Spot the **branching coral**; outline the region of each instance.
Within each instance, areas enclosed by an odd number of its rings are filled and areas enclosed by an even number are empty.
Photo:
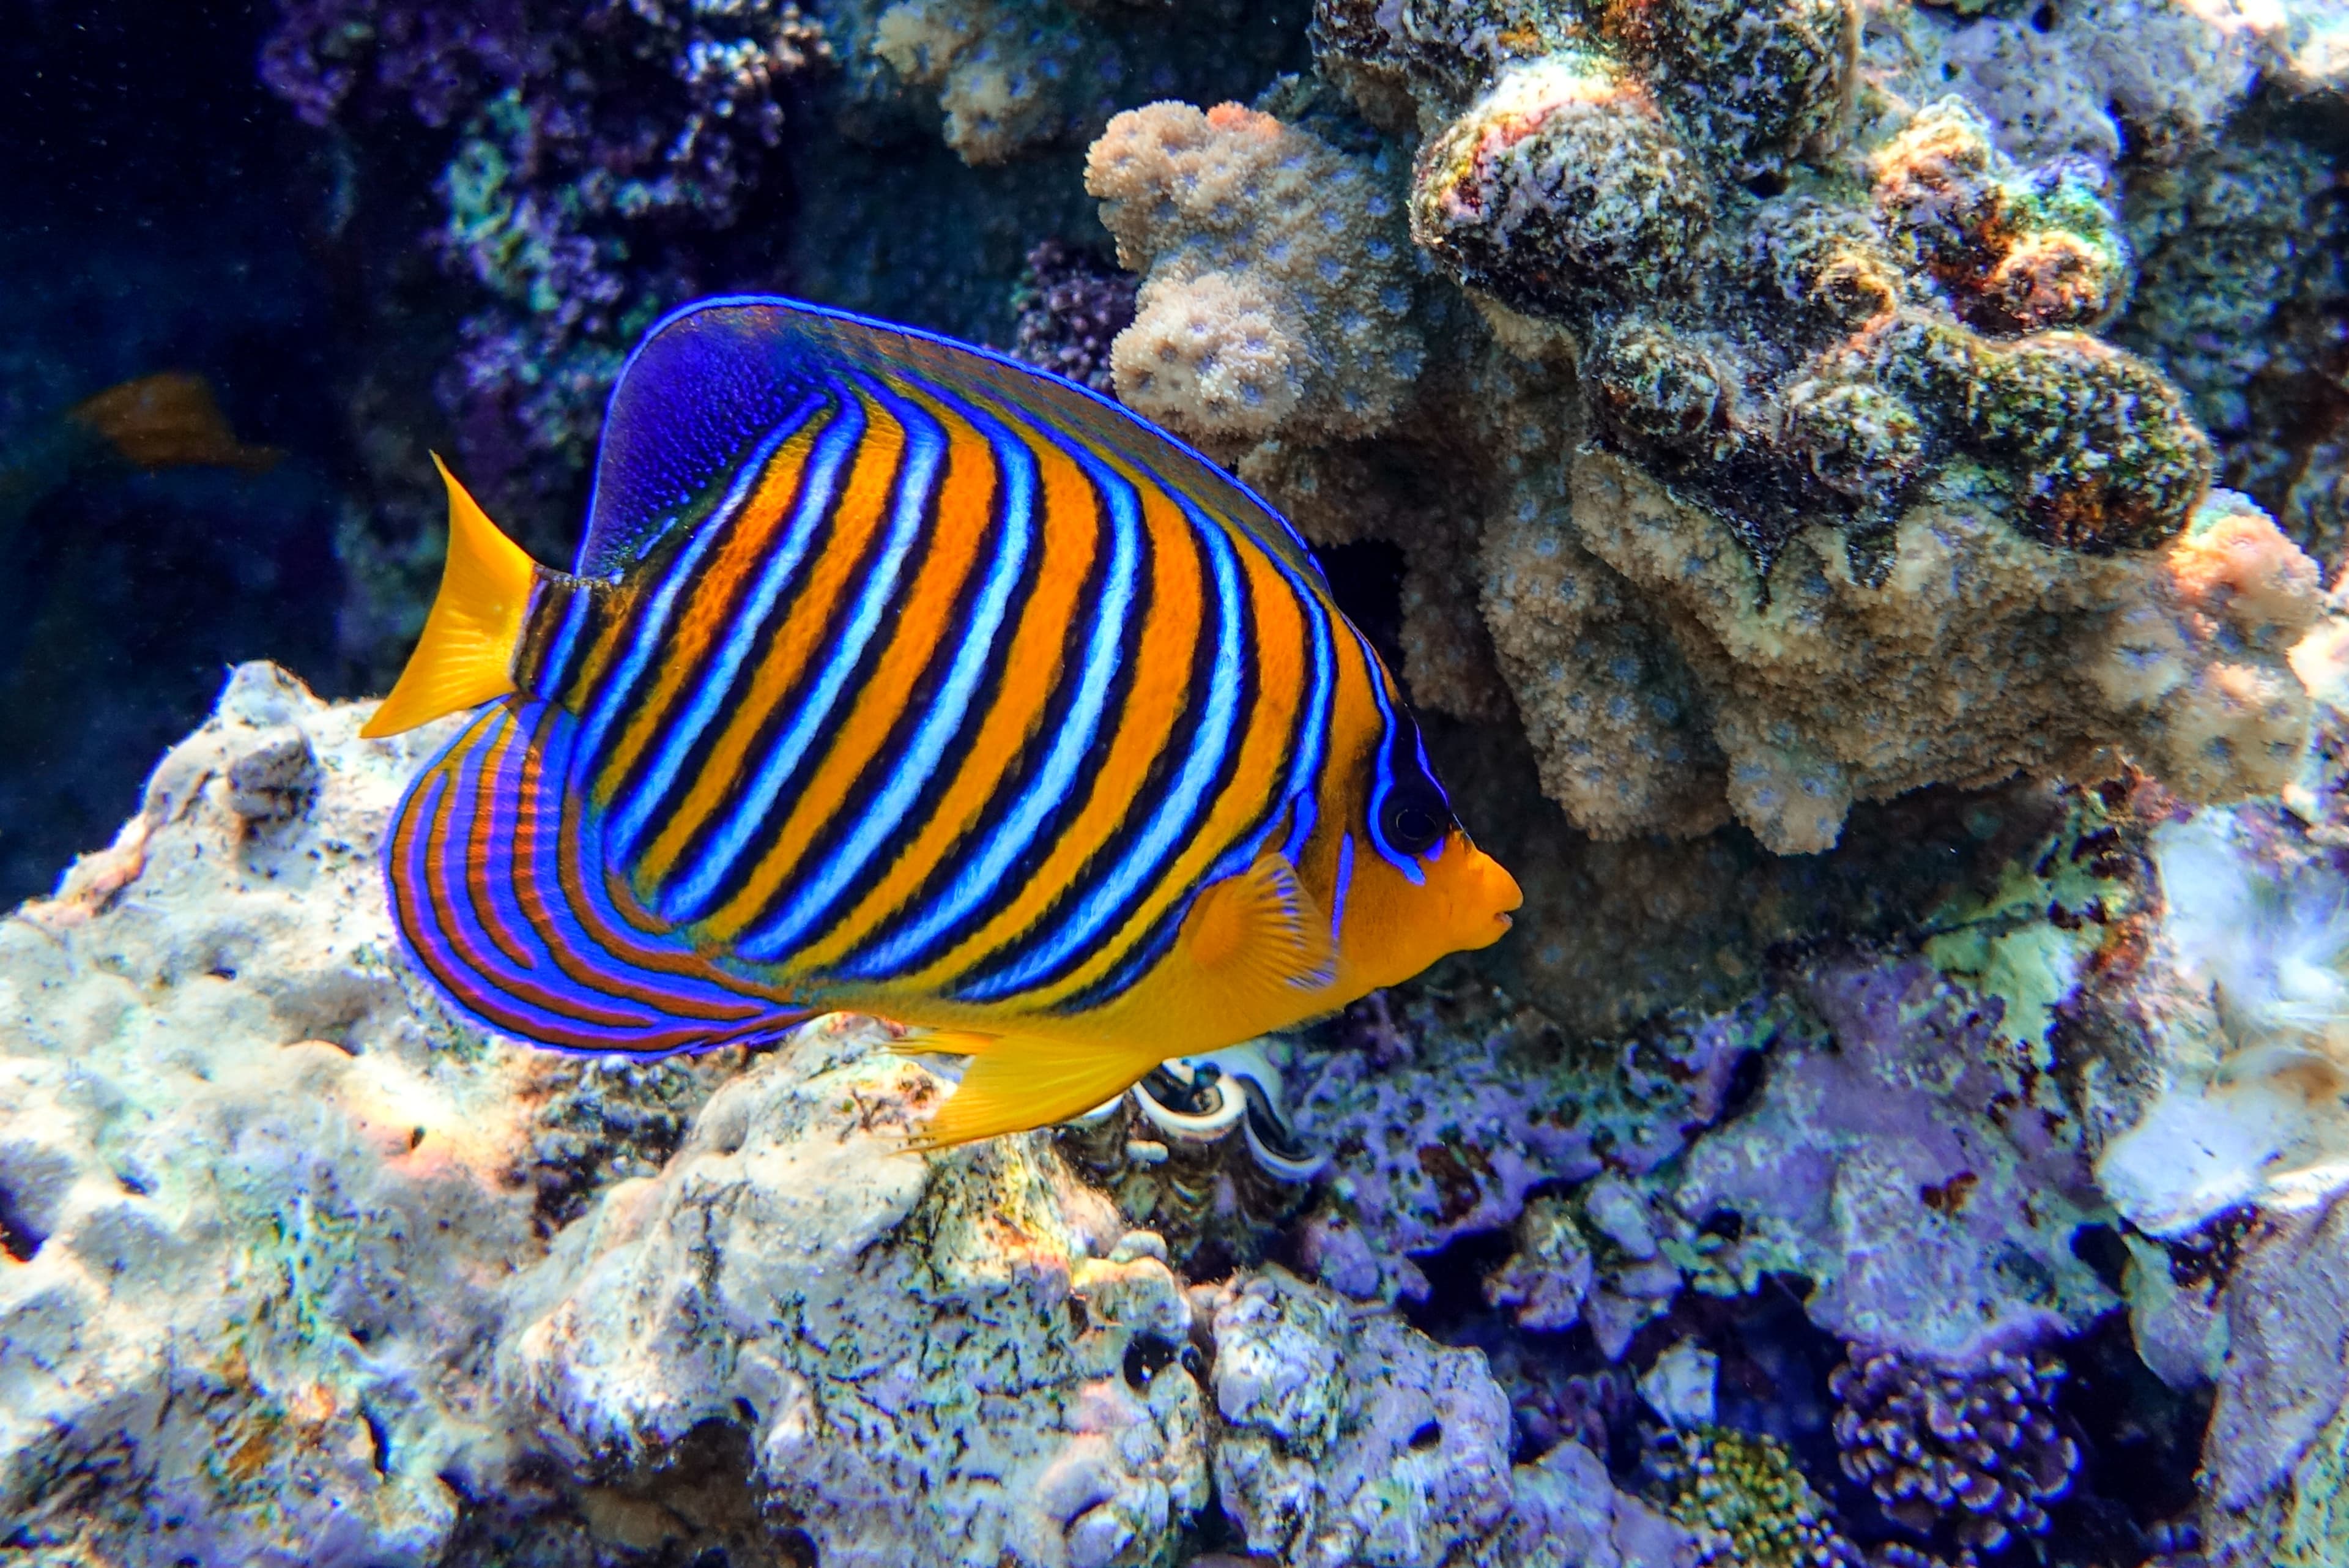
[[[448,270],[476,284],[496,303],[471,317],[441,395],[479,446],[475,484],[547,458],[565,478],[586,462],[610,382],[628,348],[658,312],[706,286],[687,238],[721,232],[736,222],[782,135],[790,86],[830,57],[823,30],[794,5],[751,0],[657,0],[462,11],[428,0],[290,0],[264,52],[264,79],[313,124],[414,120],[457,129],[457,143],[439,182],[445,217],[436,239]]]
[[[1109,358],[1112,340],[1133,320],[1136,281],[1056,239],[1047,239],[1031,249],[1013,302],[1019,317],[1014,356],[1106,393],[1114,390]]]
[[[2018,1534],[2041,1535],[2048,1526],[2044,1505],[2064,1495],[2080,1459],[2077,1446],[2058,1426],[2053,1405],[2065,1368],[2053,1357],[1996,1354],[1971,1374],[1949,1373],[1908,1362],[1897,1355],[1856,1353],[1830,1379],[1839,1405],[1833,1426],[1845,1474],[1872,1490],[1890,1518],[1937,1549],[1972,1562],[1977,1553],[1998,1553]]]

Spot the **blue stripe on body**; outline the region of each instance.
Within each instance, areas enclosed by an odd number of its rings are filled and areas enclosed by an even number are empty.
[[[570,599],[561,626],[542,663],[541,691],[533,695],[554,697],[566,690],[573,677],[572,665],[595,596],[585,583],[574,580],[569,589]]]
[[[590,760],[599,759],[611,729],[634,697],[636,686],[665,639],[678,597],[694,577],[715,540],[723,533],[722,524],[750,499],[761,474],[756,465],[745,464],[711,515],[693,530],[690,540],[662,573],[660,587],[638,619],[636,633],[618,670],[606,680],[585,718],[580,742],[580,755]],[[804,424],[823,399],[813,395],[774,432],[785,438]]]
[[[1340,950],[1344,916],[1353,874],[1355,851],[1353,834],[1350,831],[1341,836],[1339,851],[1339,862],[1335,879],[1330,919],[1330,935],[1333,950]]]
[[[730,631],[716,656],[698,676],[686,709],[668,725],[649,766],[615,799],[607,832],[608,850],[625,865],[638,848],[641,836],[666,797],[697,741],[726,705],[735,680],[785,590],[791,587],[834,501],[840,473],[863,441],[867,426],[861,406],[851,400],[818,438],[801,479],[799,494],[787,533],[761,565],[750,594],[732,617]],[[796,426],[780,427],[760,444],[749,468],[761,473]]]
[[[846,955],[833,969],[843,978],[883,980],[920,961],[926,949],[953,929],[995,892],[1035,840],[1047,818],[1064,803],[1095,743],[1117,674],[1126,623],[1133,611],[1143,546],[1140,506],[1134,487],[1081,442],[1071,442],[1049,426],[1030,426],[1082,468],[1103,499],[1110,517],[1108,578],[1093,611],[1079,671],[1077,694],[1037,776],[965,863],[951,883],[912,924]]]
[[[995,554],[947,670],[906,748],[845,836],[815,870],[800,879],[790,902],[743,933],[737,950],[751,961],[777,961],[785,957],[848,891],[893,833],[905,826],[908,815],[940,767],[946,748],[961,729],[1035,542],[1037,472],[1033,457],[1023,441],[1001,423],[936,386],[927,388],[987,434],[1002,494],[999,514],[1003,522]]]
[[[897,417],[906,434],[889,532],[821,673],[758,769],[688,866],[659,890],[657,912],[664,919],[685,923],[706,916],[750,842],[770,824],[771,810],[833,713],[883,619],[909,556],[921,538],[946,446],[943,431],[919,406],[871,381],[865,389]]]
[[[1008,964],[968,980],[953,991],[958,1000],[992,1001],[1045,981],[1097,940],[1122,907],[1162,870],[1193,829],[1206,794],[1235,742],[1234,728],[1244,684],[1242,602],[1245,590],[1235,551],[1219,528],[1200,535],[1209,558],[1216,604],[1216,640],[1206,711],[1177,778],[1114,866],[1093,884],[1072,912]]]
[[[1397,733],[1396,714],[1386,691],[1382,669],[1364,635],[1348,624],[1367,664],[1371,693],[1381,715],[1382,733],[1374,752],[1375,774],[1367,810],[1367,828],[1373,848],[1413,885],[1423,885],[1424,877],[1413,857],[1400,852],[1387,841],[1382,825],[1383,805],[1395,783],[1390,754]]]

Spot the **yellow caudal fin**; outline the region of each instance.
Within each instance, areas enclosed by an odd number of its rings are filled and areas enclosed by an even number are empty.
[[[941,1147],[1050,1125],[1089,1112],[1123,1091],[1158,1064],[1154,1056],[1137,1055],[1130,1048],[1007,1035],[991,1042],[985,1054],[972,1058],[957,1088],[913,1141],[920,1147]]]
[[[535,568],[529,556],[501,533],[436,454],[433,460],[448,488],[449,539],[442,579],[418,645],[391,692],[359,732],[365,739],[393,736],[443,716],[488,702],[516,690],[511,666],[521,639]]]
[[[1315,989],[1333,980],[1334,950],[1329,922],[1287,858],[1268,850],[1241,873],[1212,884],[1200,893],[1185,924],[1184,938],[1189,958],[1201,974],[1250,998],[1286,988]]]

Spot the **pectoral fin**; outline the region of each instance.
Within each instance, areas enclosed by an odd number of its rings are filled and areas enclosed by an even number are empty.
[[[1330,982],[1335,959],[1330,923],[1288,859],[1276,852],[1266,852],[1241,873],[1211,885],[1200,893],[1185,923],[1183,936],[1192,962],[1203,975],[1247,994],[1293,989],[1312,990]]]
[[[914,1141],[921,1147],[941,1147],[1050,1125],[1092,1110],[1125,1090],[1156,1064],[1156,1058],[1113,1046],[1007,1035],[990,1042],[985,1054],[973,1057],[957,1088]]]

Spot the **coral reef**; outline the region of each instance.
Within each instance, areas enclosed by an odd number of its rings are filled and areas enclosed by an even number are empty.
[[[874,10],[870,0],[842,6],[842,31],[857,53],[877,57],[895,80],[935,95],[944,140],[969,165],[991,164],[1060,144],[1080,145],[1098,133],[1114,111],[1171,89],[1223,97],[1267,78],[1288,55],[1305,13],[1301,0],[1262,5],[1221,0],[1185,7],[1179,17],[1163,4],[1089,4],[1084,0],[901,0]],[[885,91],[883,82],[868,78],[863,88],[869,97]]]
[[[1252,1553],[1276,1554],[1287,1563],[1338,1565],[1358,1561],[1441,1562],[1498,1532],[1511,1508],[1507,1406],[1474,1352],[1442,1349],[1389,1316],[1357,1317],[1343,1300],[1274,1270],[1210,1290],[1201,1312],[1215,1355],[1207,1386],[1226,1431],[1216,1448],[1216,1494]]]
[[[1336,437],[1371,434],[1386,424],[1420,367],[1424,349],[1409,317],[1414,292],[1399,169],[1351,158],[1307,130],[1232,103],[1206,111],[1166,102],[1117,116],[1087,155],[1086,188],[1102,202],[1102,223],[1117,239],[1120,265],[1146,274],[1133,320],[1112,348],[1118,394],[1126,404],[1186,435],[1216,444],[1263,437],[1278,427]]]
[[[2001,1552],[2016,1534],[2044,1534],[2048,1522],[2044,1504],[2064,1495],[2078,1465],[2077,1446],[2058,1428],[2053,1404],[2065,1368],[2056,1359],[1995,1354],[1970,1374],[1955,1374],[1913,1364],[1894,1354],[1859,1354],[1837,1371],[1830,1386],[1839,1403],[1834,1428],[1844,1474],[1869,1488],[1890,1518],[1937,1549],[1955,1555]]]
[[[1400,1023],[1411,1042],[1411,1056],[1381,1063],[1369,1052],[1351,1049],[1291,1062],[1297,1133],[1305,1145],[1330,1155],[1325,1199],[1306,1222],[1306,1261],[1323,1282],[1361,1300],[1423,1296],[1428,1288],[1413,1256],[1433,1252],[1459,1237],[1516,1224],[1533,1189],[1583,1183],[1608,1167],[1646,1174],[1682,1149],[1688,1133],[1718,1116],[1739,1057],[1768,1042],[1785,1020],[1764,1010],[1700,1020],[1616,1044],[1569,1043],[1537,1013],[1515,1012],[1492,992],[1471,990],[1453,998],[1421,992]],[[1526,1255],[1491,1288],[1538,1321],[1571,1324],[1584,1294],[1573,1282],[1591,1267],[1574,1220],[1547,1203],[1530,1212]]]
[[[1712,1288],[1745,1288],[1767,1270],[1801,1273],[1816,1283],[1805,1310],[1816,1324],[1838,1337],[1961,1367],[2004,1350],[2078,1331],[2117,1302],[2074,1248],[2073,1237],[2104,1205],[2081,1147],[2077,1118],[2052,1079],[2044,1028],[2005,1020],[2006,1004],[1946,978],[1925,961],[1827,960],[1798,977],[1797,992],[1826,1024],[1832,1043],[1775,1054],[1758,1099],[1744,1115],[1708,1135],[1686,1158],[1672,1199],[1680,1212],[1712,1232],[1702,1250],[1680,1253]]]
[[[1155,1237],[1133,1233],[1036,1138],[930,1159],[905,1155],[901,1133],[942,1088],[866,1024],[817,1024],[787,1053],[611,1071],[484,1039],[443,1017],[396,958],[374,853],[386,815],[432,733],[385,744],[354,738],[363,709],[323,705],[271,666],[238,670],[210,723],[168,756],[114,847],[79,861],[57,894],[0,923],[0,1187],[7,1256],[0,1262],[0,1502],[18,1544],[126,1562],[436,1562],[453,1542],[533,1523],[549,1539],[653,1528],[662,1464],[716,1429],[748,1442],[740,1489],[771,1511],[753,1533],[797,1531],[828,1563],[1135,1562],[1162,1553],[1205,1497],[1207,1458],[1199,1389],[1175,1360],[1192,1318]],[[550,1194],[539,1162],[551,1152],[567,1172]]]
[[[1697,1534],[1701,1563],[1732,1568],[1863,1568],[1857,1550],[1837,1532],[1829,1511],[1785,1449],[1774,1439],[1723,1428],[1702,1428],[1670,1434],[1653,1461],[1667,1492],[1671,1515]]]
[[[2344,1481],[2349,1481],[2349,1372],[2340,1354],[2349,1298],[2349,1210],[2336,1197],[2318,1209],[2270,1214],[2256,1221],[2229,1281],[2223,1303],[2229,1345],[2204,1445],[2208,1488],[2200,1521],[2205,1560],[2215,1568],[2305,1568],[2337,1560],[2349,1528],[2342,1514]]]
[[[1535,1464],[1511,1466],[1508,1404],[1476,1351],[1443,1348],[1395,1318],[1270,1269],[1193,1291],[1195,1308],[1213,1356],[1207,1382],[1220,1428],[1214,1449],[1217,1497],[1250,1557],[1292,1568],[1347,1568],[1347,1564],[1506,1563],[1537,1568],[1614,1564],[1620,1568],[1684,1568],[1695,1559],[1688,1533],[1612,1485],[1603,1464],[1578,1442],[1560,1443]]]
[[[2207,493],[2215,458],[2183,397],[2155,365],[2100,338],[2134,275],[2107,168],[2077,155],[2016,162],[1982,111],[1959,94],[1908,102],[1860,66],[1860,12],[1846,5],[1384,7],[1326,0],[1315,16],[1319,67],[1388,139],[1351,130],[1329,88],[1281,88],[1252,109],[1160,105],[1120,118],[1095,145],[1089,177],[1128,266],[1146,269],[1141,313],[1112,355],[1121,396],[1227,454],[1320,544],[1384,538],[1405,554],[1405,673],[1421,702],[1485,721],[1504,715],[1497,673],[1540,759],[1543,786],[1578,826],[1603,836],[1706,833],[1733,814],[1777,853],[1813,852],[1835,844],[1851,805],[1930,784],[2079,774],[2122,752],[2197,801],[2274,789],[2305,735],[2308,699],[2283,656],[2317,613],[2315,572],[2248,502]],[[1288,243],[1250,262],[1226,236],[1309,234],[1322,275],[1369,288],[1391,254],[1335,169],[1377,182],[1418,132],[1407,203],[1415,244],[1467,296],[1418,281],[1379,336],[1433,346],[1400,375],[1355,377],[1391,446],[1375,457],[1314,390],[1278,305],[1299,265]],[[2298,587],[2240,626],[2202,579],[2212,531]],[[1292,146],[1291,164],[1328,166],[1314,234],[1286,180],[1249,170],[1243,145]],[[2213,128],[2246,81],[2189,115]]]
[[[2342,200],[2331,158],[2291,117],[2271,112],[2243,115],[2218,142],[2181,165],[2152,171],[2128,188],[2125,212],[2132,246],[2141,258],[2132,306],[2115,335],[2156,360],[2188,391],[2197,415],[2218,445],[2222,482],[2255,496],[2301,545],[2336,573],[2349,544],[2349,503],[2344,503],[2343,421],[2349,409],[2341,389],[2349,354],[2349,207]]]
[[[496,466],[498,477],[550,455],[575,472],[591,453],[605,393],[625,353],[658,312],[708,287],[678,235],[726,230],[740,214],[784,129],[786,85],[828,57],[824,35],[792,5],[640,3],[579,6],[574,16],[507,6],[486,15],[431,3],[376,5],[373,0],[290,0],[264,53],[264,78],[311,124],[396,122],[403,117],[458,132],[440,188],[446,215],[436,241],[450,271],[476,284],[494,304],[469,318],[442,395],[460,423],[504,429],[519,452]]]
[[[2272,805],[2252,805],[2163,825],[2152,833],[2151,851],[2163,898],[2159,921],[2148,931],[2142,971],[2109,1008],[2141,1053],[2132,1070],[2104,1096],[2106,1132],[2096,1167],[2099,1181],[2131,1223],[2157,1236],[2179,1237],[2241,1202],[2302,1205],[2338,1187],[2349,1140],[2337,1106],[2344,1070],[2343,1027],[2349,986],[2343,971],[2344,875],[2333,846]]]

